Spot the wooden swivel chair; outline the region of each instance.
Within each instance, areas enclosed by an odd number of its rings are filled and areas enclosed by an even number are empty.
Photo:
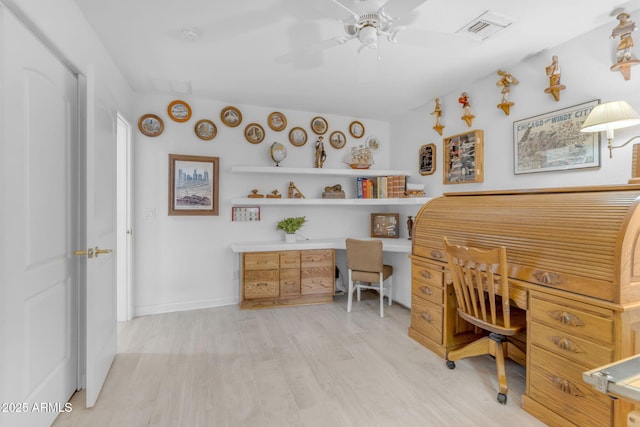
[[[455,361],[468,357],[486,354],[494,356],[496,360],[499,389],[497,401],[506,405],[508,392],[505,365],[505,353],[507,353],[507,337],[514,336],[526,327],[526,312],[516,308],[511,312],[509,301],[509,289],[507,277],[506,248],[502,246],[489,250],[484,250],[451,244],[445,236],[443,237],[449,267],[453,281],[457,302],[457,312],[462,319],[490,333],[489,334],[463,347],[449,352],[447,356],[447,366],[451,369],[455,369]],[[520,351],[519,357],[523,357],[522,352],[515,347],[509,346],[509,351]]]
[[[357,292],[357,298],[360,302],[361,293],[361,289],[373,289],[378,290],[380,297],[380,317],[384,317],[384,292],[387,291],[388,300],[388,304],[392,305],[392,278],[393,266],[383,264],[382,240],[361,240],[346,238],[346,249],[348,273],[348,300],[347,311],[351,313],[353,294],[354,288]],[[388,287],[384,286],[384,281],[388,281]]]

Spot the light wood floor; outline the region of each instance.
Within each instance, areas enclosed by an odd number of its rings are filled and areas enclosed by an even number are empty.
[[[523,427],[544,425],[520,408],[520,398],[525,389],[524,368],[508,363],[509,400],[505,407],[496,402],[497,384],[494,361],[488,356],[459,361],[455,370],[449,370],[442,360],[408,337],[410,311],[397,304],[385,308],[385,319],[378,317],[377,297],[364,293],[366,299],[354,305],[352,313],[346,313],[346,296],[338,296],[334,304],[242,311],[235,306],[140,317],[121,325],[119,332],[119,350],[96,406],[91,409],[84,409],[84,393],[78,392],[72,397],[73,411],[59,416],[54,427],[119,426],[189,426],[367,426],[514,426]]]

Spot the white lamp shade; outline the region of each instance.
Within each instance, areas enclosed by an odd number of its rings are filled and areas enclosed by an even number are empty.
[[[640,115],[625,101],[616,101],[596,105],[582,125],[581,132],[597,132],[604,131],[611,132],[615,129],[624,128],[640,124]]]

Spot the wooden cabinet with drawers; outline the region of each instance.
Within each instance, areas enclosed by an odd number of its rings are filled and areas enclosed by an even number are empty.
[[[331,249],[316,250],[259,252],[242,253],[241,308],[260,308],[287,305],[294,305],[333,302],[335,275],[335,251]]]

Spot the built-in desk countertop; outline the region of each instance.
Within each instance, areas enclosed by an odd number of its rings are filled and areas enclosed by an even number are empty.
[[[303,240],[293,243],[287,243],[283,241],[250,242],[242,243],[232,243],[231,247],[234,253],[298,250],[329,249],[346,250],[346,238],[330,238],[328,239],[315,239]],[[411,241],[405,238],[392,239],[386,238],[382,238],[383,246],[383,251],[388,252],[411,253]],[[360,239],[371,239],[368,237],[353,237]]]

